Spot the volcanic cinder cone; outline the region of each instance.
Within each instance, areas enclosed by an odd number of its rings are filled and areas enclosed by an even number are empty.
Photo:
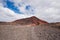
[[[17,25],[17,24],[20,25],[38,25],[43,24],[47,24],[49,23],[45,21],[37,18],[38,17],[33,16],[29,18],[27,18],[16,20],[12,22],[0,22],[0,24],[4,24],[2,25],[6,24]]]

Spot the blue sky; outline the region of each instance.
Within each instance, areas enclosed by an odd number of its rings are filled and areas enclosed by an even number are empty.
[[[14,3],[8,0],[4,2],[6,2],[5,8],[6,7],[12,10],[17,13],[20,13],[18,8],[15,6],[14,7]]]
[[[20,14],[24,13],[20,11],[18,7],[14,5],[15,3],[9,0],[4,0],[4,1],[6,5],[3,6],[6,7],[10,9],[16,13]],[[31,5],[27,4],[29,5],[25,5],[24,3],[25,7],[24,6],[25,10],[30,11],[32,14],[34,10],[35,9],[32,9]],[[23,4],[23,3],[22,1],[21,3],[22,5],[19,6],[22,6]]]
[[[60,0],[17,0],[19,1],[15,0],[0,0],[0,21],[4,21],[7,22],[8,21],[9,22],[20,19],[29,17],[34,16],[39,17],[37,18],[42,19],[49,22],[60,22]]]

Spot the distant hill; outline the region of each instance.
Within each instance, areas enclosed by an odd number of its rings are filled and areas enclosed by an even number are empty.
[[[59,28],[60,30],[60,22],[56,22],[54,23],[49,23],[48,25],[55,28]]]
[[[43,24],[47,24],[49,23],[45,21],[37,18],[38,17],[33,16],[29,18],[20,19],[12,22],[0,22],[0,25],[3,25],[1,24],[5,25],[10,24],[15,25],[19,24],[20,25],[38,25]]]

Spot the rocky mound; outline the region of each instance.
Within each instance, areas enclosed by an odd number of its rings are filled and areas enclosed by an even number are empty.
[[[45,21],[37,18],[38,17],[33,16],[32,17],[23,19],[21,19],[11,22],[0,22],[0,26],[1,24],[5,25],[8,24],[15,25],[19,24],[17,25],[38,25],[43,24],[47,24],[49,23]]]

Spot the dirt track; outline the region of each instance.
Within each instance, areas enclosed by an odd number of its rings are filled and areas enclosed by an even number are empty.
[[[0,40],[60,40],[60,29],[49,27],[51,26],[40,26],[32,27],[26,26],[14,25],[0,25]]]

